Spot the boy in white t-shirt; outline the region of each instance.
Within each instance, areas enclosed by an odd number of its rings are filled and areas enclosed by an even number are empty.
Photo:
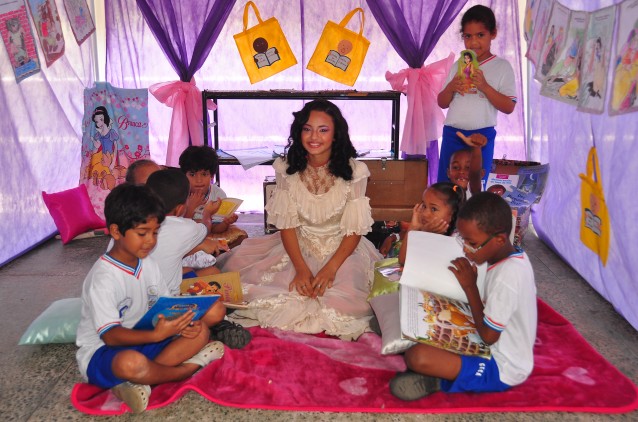
[[[159,231],[157,245],[153,250],[150,255],[158,264],[165,278],[171,295],[179,295],[182,279],[212,275],[221,272],[214,265],[198,269],[183,267],[182,260],[185,256],[201,251],[214,259],[213,254],[217,254],[222,247],[219,240],[207,237],[209,229],[205,224],[183,217],[186,207],[186,202],[189,196],[190,186],[187,176],[177,169],[164,169],[152,173],[145,184],[163,201],[166,211],[166,218]],[[221,341],[229,347],[234,349],[243,348],[251,339],[250,333],[244,328],[225,319],[226,309],[222,302],[218,300],[201,319],[211,330],[212,339]],[[216,203],[210,201],[203,209],[204,219],[210,226],[211,216],[216,210]]]
[[[460,210],[457,219],[458,239],[463,245],[465,256],[453,260],[449,268],[456,276],[467,297],[478,332],[483,341],[490,345],[491,358],[459,355],[442,349],[419,343],[406,351],[405,358],[409,371],[397,374],[390,382],[391,393],[402,400],[417,400],[439,390],[447,392],[491,392],[504,391],[525,381],[533,370],[533,348],[536,336],[537,322],[537,303],[533,269],[526,254],[512,245],[509,237],[512,222],[510,206],[499,196],[489,192],[481,192],[472,196]],[[485,293],[482,299],[478,293],[476,264],[489,263],[485,283]]]
[[[114,241],[113,247],[94,264],[83,283],[81,319],[77,331],[77,360],[80,372],[86,381],[102,388],[108,388],[129,406],[133,413],[143,412],[147,407],[152,385],[185,379],[207,364],[223,355],[224,347],[221,342],[209,342],[209,331],[200,321],[191,321],[194,314],[190,311],[172,321],[161,317],[153,330],[141,330],[132,328],[160,296],[169,294],[160,269],[149,255],[157,241],[157,233],[165,216],[161,200],[146,187],[125,183],[113,189],[104,202],[107,227]]]

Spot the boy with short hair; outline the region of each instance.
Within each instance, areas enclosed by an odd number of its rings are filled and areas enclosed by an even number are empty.
[[[455,275],[467,297],[478,332],[484,342],[490,344],[491,358],[459,355],[442,349],[419,343],[405,352],[405,359],[409,370],[394,377],[390,383],[391,392],[397,397],[406,400],[415,400],[440,390],[448,392],[493,392],[506,390],[525,381],[533,369],[533,348],[536,336],[537,321],[536,292],[533,270],[527,255],[512,245],[509,236],[512,226],[511,209],[505,200],[491,192],[481,192],[472,196],[460,210],[457,219],[458,240],[463,244],[465,256],[453,260],[449,268]],[[489,263],[486,277],[484,298],[479,297],[476,264]]]
[[[222,199],[227,197],[226,193],[216,184],[211,182],[218,169],[218,157],[214,149],[208,146],[188,146],[179,157],[179,165],[181,170],[188,178],[190,185],[191,196],[194,200],[186,213],[186,217],[205,223],[207,219],[202,215],[203,207],[208,203],[220,204]],[[230,248],[237,246],[248,237],[247,233],[233,224],[239,219],[236,213],[222,221],[213,223],[210,227],[210,233],[212,237],[226,239]]]
[[[104,208],[107,226],[114,241],[112,249],[99,258],[88,274],[83,284],[81,318],[77,331],[77,360],[80,373],[89,383],[109,389],[129,406],[134,414],[143,412],[147,407],[152,385],[185,379],[210,362],[223,356],[224,348],[221,342],[209,342],[209,333],[200,321],[192,321],[193,315],[191,311],[171,321],[161,317],[153,330],[140,330],[132,328],[160,296],[170,294],[159,268],[149,255],[157,241],[157,233],[165,216],[161,201],[146,187],[125,183],[113,189],[106,199]]]
[[[157,171],[150,175],[146,184],[163,202],[166,210],[166,217],[159,231],[157,245],[150,255],[158,264],[166,280],[171,295],[179,295],[182,279],[215,274],[220,273],[219,269],[213,266],[197,269],[182,267],[182,258],[186,255],[200,251],[215,259],[210,254],[219,252],[220,246],[218,240],[207,237],[208,229],[205,225],[188,218],[183,218],[189,193],[190,187],[188,179],[180,170],[171,168]],[[211,328],[213,339],[220,340],[229,347],[235,349],[244,347],[251,339],[250,333],[242,327],[224,319],[227,310],[221,301],[217,301],[202,318],[203,323]],[[212,213],[216,211],[215,203],[208,203],[203,210],[204,219],[210,223]]]

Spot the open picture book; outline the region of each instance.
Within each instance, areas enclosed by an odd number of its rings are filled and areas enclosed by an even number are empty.
[[[226,272],[207,276],[184,279],[180,286],[180,296],[194,296],[221,295],[224,305],[228,308],[235,308],[233,309],[245,308],[247,304],[243,299],[243,295],[239,272]]]
[[[475,327],[471,311],[464,293],[454,274],[448,268],[452,260],[464,256],[462,249],[454,237],[415,231],[408,233],[409,243],[405,264],[400,281],[400,318],[402,337],[464,355],[490,356],[489,346],[482,341]],[[486,268],[485,264],[477,267],[478,274],[477,283],[481,297],[483,294]]]
[[[219,295],[208,295],[210,296],[194,297],[173,296],[165,297],[166,296],[159,297],[158,301],[152,306],[136,324],[133,328],[137,329],[152,330],[156,325],[160,315],[169,320],[177,318],[191,309],[195,314],[192,320],[199,320],[208,310],[221,296]]]
[[[233,198],[223,198],[220,206],[218,210],[212,217],[212,222],[222,222],[226,218],[234,214],[243,202],[243,199]]]

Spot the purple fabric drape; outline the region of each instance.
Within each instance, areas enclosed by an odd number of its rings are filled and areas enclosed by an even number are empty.
[[[169,61],[179,76],[180,82],[169,84],[164,83],[151,86],[149,90],[156,98],[174,110],[169,135],[166,164],[176,166],[179,155],[189,144],[203,145],[202,109],[190,106],[201,101],[201,92],[196,86],[193,76],[201,67],[208,56],[234,5],[237,0],[211,0],[204,2],[186,2],[178,0],[136,0],[142,15]]]
[[[399,56],[413,69],[420,69],[440,38],[468,0],[438,0],[434,3],[430,0],[366,0],[380,27]],[[438,139],[441,129],[432,128],[440,119],[433,118],[429,121],[422,121],[429,116],[416,112],[418,102],[428,109],[432,103],[436,104],[436,97],[430,98],[432,92],[438,92],[442,86],[430,86],[432,79],[441,82],[439,78],[408,78],[407,92],[419,94],[419,98],[408,99],[408,108],[401,146],[401,150],[409,154],[423,154],[427,151],[429,163],[429,181],[436,181],[436,174],[431,171],[438,167]],[[417,129],[424,129],[429,139],[418,139]]]

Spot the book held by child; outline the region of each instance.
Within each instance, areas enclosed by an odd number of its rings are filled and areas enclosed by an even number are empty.
[[[219,295],[209,295],[211,296],[194,297],[172,296],[168,297],[162,296],[158,300],[144,315],[135,325],[133,329],[152,330],[157,323],[160,314],[169,320],[177,318],[191,309],[195,314],[192,320],[199,320],[208,310],[221,296]]]

